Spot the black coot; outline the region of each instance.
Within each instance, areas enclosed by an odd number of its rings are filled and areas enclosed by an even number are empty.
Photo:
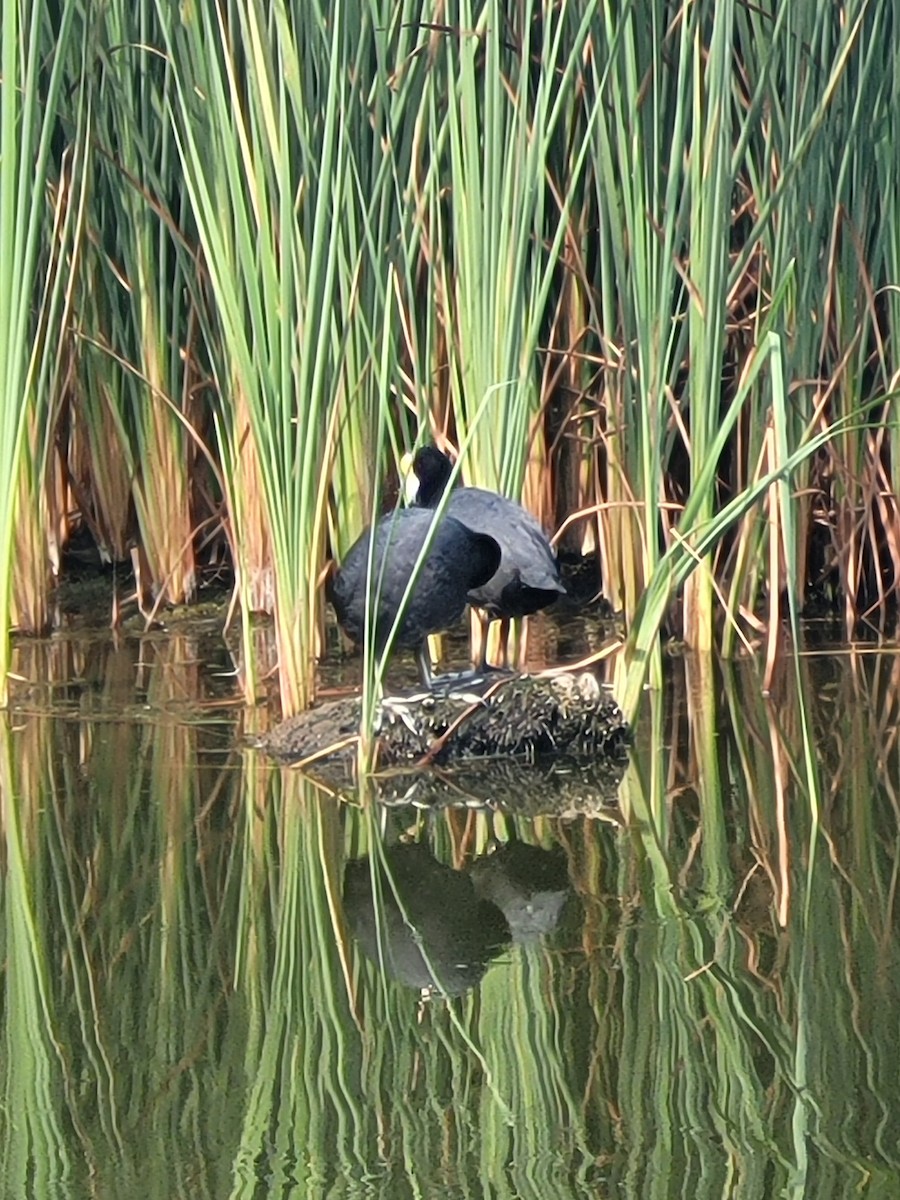
[[[430,667],[425,639],[431,634],[445,630],[459,619],[465,608],[469,591],[482,587],[496,571],[501,561],[501,547],[493,536],[469,529],[457,519],[445,515],[438,525],[412,587],[394,646],[415,648],[422,684],[431,687]],[[433,520],[433,513],[419,508],[401,510],[380,519],[375,525],[371,593],[378,600],[374,613],[374,641],[379,652],[383,650]],[[363,642],[366,616],[367,579],[370,527],[347,552],[341,567],[328,584],[328,595],[342,628],[355,643]]]
[[[561,581],[555,553],[537,519],[518,503],[495,492],[475,487],[458,487],[453,492],[445,511],[472,530],[495,538],[501,549],[500,567],[487,581],[469,588],[468,601],[487,615],[482,618],[482,643],[479,670],[486,667],[487,624],[493,619],[509,620],[531,614],[552,604],[565,590]],[[415,454],[412,466],[419,485],[414,504],[429,509],[437,505],[446,487],[452,468],[451,460],[434,446],[426,445]]]

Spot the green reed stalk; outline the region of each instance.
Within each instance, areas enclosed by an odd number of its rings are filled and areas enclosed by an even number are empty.
[[[95,497],[100,534],[108,525],[117,544],[126,520],[120,488],[109,489],[105,472],[110,469],[113,481],[124,473],[129,481],[146,577],[139,582],[146,599],[177,604],[192,600],[197,592],[191,469],[196,457],[194,427],[201,417],[191,389],[195,381],[193,298],[197,293],[195,259],[183,240],[184,188],[175,184],[178,162],[171,122],[160,119],[173,87],[171,65],[154,49],[160,35],[152,0],[135,5],[117,1],[105,7],[94,34],[99,41],[95,104],[95,168],[91,269],[85,272],[81,332],[85,340],[81,386],[76,412],[95,461],[91,477],[83,482]]]
[[[657,636],[672,596],[696,568],[697,563],[720,542],[732,525],[771,491],[772,503],[779,505],[789,547],[794,545],[793,515],[784,511],[784,493],[777,489],[834,436],[835,426],[826,426],[814,434],[808,428],[797,446],[789,446],[783,420],[785,389],[779,338],[770,332],[764,344],[752,359],[730,405],[723,415],[699,482],[697,493],[688,498],[673,543],[656,568],[643,595],[627,641],[619,678],[623,711],[634,715]],[[783,414],[777,434],[778,451],[774,467],[721,507],[712,518],[703,523],[696,519],[705,487],[711,487],[721,452],[745,403],[748,392],[764,367],[769,371],[776,415]]]
[[[70,0],[52,12],[43,3],[25,7],[15,0],[4,0],[0,17],[2,28],[0,116],[0,431],[0,474],[5,482],[0,491],[0,705],[8,698],[9,632],[14,618],[25,630],[46,627],[49,590],[47,464],[52,445],[54,372],[60,351],[60,322],[78,222],[85,115],[83,86],[84,62],[77,57],[78,4]],[[59,144],[68,146],[67,165],[59,159]],[[63,104],[70,119],[61,124]],[[55,202],[48,202],[48,193],[55,190]]]
[[[778,620],[778,598],[786,589],[793,605],[802,597],[812,521],[803,457],[813,463],[813,444],[855,464],[849,474],[861,478],[854,510],[874,504],[871,465],[877,440],[867,429],[871,400],[863,388],[862,345],[873,345],[872,304],[854,303],[849,321],[834,321],[845,286],[864,296],[867,285],[856,258],[820,253],[823,241],[837,249],[845,243],[831,232],[841,223],[822,200],[854,178],[856,134],[864,119],[856,98],[861,88],[873,104],[887,95],[867,35],[874,27],[862,1],[837,24],[813,22],[800,29],[790,23],[785,6],[775,18],[719,5],[694,10],[678,25],[693,47],[691,59],[668,57],[687,73],[693,99],[690,123],[683,126],[688,175],[668,200],[658,222],[661,235],[680,212],[689,215],[690,223],[677,226],[689,240],[690,252],[683,268],[687,289],[690,372],[685,381],[670,377],[675,438],[668,430],[662,444],[688,454],[682,514],[673,528],[666,520],[647,524],[648,531],[662,528],[668,547],[648,580],[635,620],[644,622],[665,592],[671,598],[704,559],[726,532],[724,513],[748,518],[737,534],[733,559],[710,560],[721,577],[731,570],[729,649],[740,624],[740,608],[753,608],[764,582],[770,596],[769,621],[774,636]],[[710,645],[713,616],[711,574],[687,587],[684,634],[700,645]],[[770,525],[762,526],[748,499],[762,495],[761,481],[787,480],[788,461],[801,470],[797,497],[775,487],[769,498]],[[633,665],[643,679],[654,643],[633,628],[628,646],[641,648]],[[787,104],[775,96],[783,78],[796,79],[801,102]],[[730,71],[733,37],[748,48],[741,76]],[[706,531],[691,545],[691,564],[674,543],[692,529]],[[666,490],[676,481],[665,475],[677,461],[655,452],[648,461],[661,465]],[[670,67],[660,75],[648,68],[645,105]],[[735,205],[745,194],[748,179],[757,190],[738,216]],[[726,274],[724,254],[730,237],[738,246]],[[775,351],[772,381],[758,366]],[[727,379],[728,356],[737,356],[737,379]],[[625,691],[629,708],[637,697],[629,685]],[[679,351],[670,361],[679,371],[683,368]],[[844,398],[837,407],[831,397],[839,388]],[[633,431],[626,425],[622,438],[627,444]],[[819,57],[808,62],[810,43]],[[677,234],[670,245],[682,254]],[[675,557],[683,565],[670,575]],[[848,580],[852,596],[860,583]]]
[[[342,211],[342,256],[348,268],[339,277],[343,318],[339,386],[330,410],[327,449],[330,488],[329,542],[338,562],[366,524],[375,520],[390,497],[404,441],[401,401],[420,390],[422,342],[427,363],[432,318],[417,307],[417,279],[421,229],[408,205],[413,186],[422,97],[428,77],[427,62],[417,52],[421,4],[410,1],[401,6],[370,6],[361,11],[351,74],[354,84],[342,125],[348,144],[349,198]],[[371,734],[388,654],[377,657],[370,637],[363,646],[363,689],[361,762],[370,764]],[[371,596],[377,591],[377,582],[370,578]]]
[[[340,384],[334,400],[330,479],[335,511],[330,533],[332,548],[339,558],[376,513],[384,457],[375,451],[379,439],[391,446],[395,463],[402,453],[395,432],[399,397],[408,397],[410,375],[416,372],[420,334],[431,327],[430,307],[423,313],[417,303],[417,272],[421,231],[408,204],[413,186],[423,95],[429,75],[427,60],[418,53],[422,0],[407,0],[402,4],[381,3],[360,6],[350,73],[354,84],[342,123],[349,150],[348,167],[350,194],[342,212],[344,270],[339,274],[340,306],[344,315]]]
[[[689,184],[690,191],[688,349],[690,367],[689,404],[691,495],[698,497],[697,516],[701,523],[711,518],[715,508],[715,490],[708,485],[699,492],[700,478],[715,437],[720,413],[727,300],[727,277],[732,194],[734,187],[730,92],[733,46],[734,2],[727,0],[711,6],[708,29],[703,21],[693,30],[691,138]],[[684,634],[698,650],[711,650],[714,631],[712,563],[704,561],[685,583]]]
[[[872,160],[875,165],[874,193],[880,198],[881,217],[876,242],[877,261],[881,269],[872,272],[879,283],[877,302],[883,314],[884,339],[878,347],[900,345],[900,290],[880,281],[900,281],[900,161],[893,150],[900,142],[900,78],[894,70],[884,79],[885,93],[880,99],[879,135],[873,139]],[[900,461],[900,408],[898,404],[898,385],[900,378],[896,362],[879,352],[879,365],[886,393],[883,420],[884,446],[892,464]],[[892,561],[896,561],[900,539],[896,536],[897,509],[893,499],[899,489],[895,486],[881,492],[880,499],[887,502],[884,520],[889,530]],[[900,579],[900,566],[894,565],[893,576]],[[892,473],[890,482],[895,483],[896,478]]]
[[[347,274],[355,269],[342,254],[341,212],[353,199],[348,176],[349,149],[342,129],[355,36],[348,12],[326,10],[313,0],[293,10],[280,1],[269,7],[254,0],[225,1],[190,11],[157,5],[177,85],[172,107],[179,152],[208,270],[220,342],[210,347],[222,400],[223,466],[232,500],[241,497],[240,438],[250,436],[255,446],[274,567],[275,619],[284,712],[307,706],[312,694],[315,641],[319,620],[318,580],[325,526],[323,471],[329,405],[339,386],[343,295],[348,294]],[[247,431],[234,424],[237,392],[250,420]],[[239,506],[232,514],[238,544],[247,533]],[[246,627],[249,616],[246,583],[240,580]]]
[[[879,603],[880,579],[893,568],[878,559],[895,557],[896,519],[883,497],[887,486],[879,421],[870,428],[849,419],[870,398],[891,387],[873,292],[878,280],[895,279],[883,256],[882,191],[873,170],[890,106],[891,72],[886,72],[884,54],[890,39],[883,9],[863,2],[851,4],[838,20],[816,20],[813,14],[785,5],[774,17],[740,8],[735,27],[750,88],[735,93],[746,115],[737,152],[748,198],[744,239],[730,276],[731,294],[747,295],[751,282],[763,272],[751,309],[740,316],[742,344],[766,323],[783,333],[786,377],[792,381],[787,414],[791,442],[817,411],[843,425],[825,454],[802,475],[793,502],[797,525],[796,559],[786,568],[794,574],[801,601],[806,594],[808,564],[823,556],[822,532],[833,538],[835,570],[829,588],[843,591],[848,628],[855,622],[859,599],[867,593]],[[748,529],[739,533],[740,549],[730,587],[729,608],[753,608],[764,579],[758,565],[766,560],[744,550],[756,536]],[[760,459],[767,425],[764,395],[754,393],[746,426],[746,454],[733,460],[732,485],[739,488]],[[786,298],[773,326],[768,298],[778,291]],[[890,530],[882,547],[877,527]],[[774,578],[765,584],[771,592],[782,586]],[[789,93],[780,86],[783,79],[792,80]]]
[[[587,149],[584,136],[570,148],[570,174],[563,195],[554,196],[547,166],[554,140],[560,136],[579,81],[577,66],[586,41],[593,4],[584,11],[565,5],[538,15],[523,9],[505,37],[505,12],[495,0],[480,5],[462,4],[458,25],[444,35],[429,87],[430,118],[429,135],[435,167],[426,177],[426,188],[439,195],[449,183],[449,200],[429,207],[439,226],[431,231],[431,268],[446,338],[452,405],[460,440],[467,437],[486,396],[491,396],[481,434],[474,440],[470,462],[472,481],[519,496],[533,440],[538,460],[544,457],[539,433],[541,365],[537,358],[541,334],[547,322],[550,292],[568,222],[568,208],[579,185]]]
[[[685,9],[680,20],[672,22],[669,5],[655,3],[618,12],[608,9],[592,35],[591,87],[601,98],[601,118],[594,133],[591,183],[599,232],[595,254],[600,269],[585,281],[597,290],[596,309],[603,322],[601,334],[608,349],[602,380],[604,409],[598,433],[605,457],[606,542],[610,559],[604,574],[604,587],[614,604],[632,615],[661,555],[659,533],[673,524],[665,484],[679,430],[670,407],[685,351],[687,287],[680,269],[689,216],[685,167],[690,139],[692,47],[698,15],[696,8]],[[658,657],[649,670],[658,684],[661,667]]]
[[[473,450],[473,480],[494,487],[520,489],[530,423],[537,408],[532,343],[527,352],[521,338],[532,322],[536,284],[534,231],[539,221],[542,171],[535,140],[529,142],[522,90],[528,79],[522,65],[529,63],[531,24],[521,29],[521,61],[505,47],[498,3],[473,6],[464,2],[459,11],[459,28],[448,35],[443,44],[444,87],[430,91],[431,104],[440,106],[436,115],[437,137],[448,144],[447,175],[451,188],[449,220],[442,232],[443,255],[452,266],[444,301],[454,414],[462,436],[471,426],[470,406],[479,404],[491,388],[495,389],[489,424],[491,436]],[[529,192],[521,184],[526,172],[534,184]]]

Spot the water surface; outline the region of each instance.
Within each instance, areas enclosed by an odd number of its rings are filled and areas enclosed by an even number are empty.
[[[8,1197],[561,1197],[895,1197],[900,1194],[898,1047],[900,980],[896,909],[900,852],[899,659],[893,649],[810,646],[796,665],[786,656],[766,697],[756,663],[711,668],[671,659],[666,694],[647,698],[616,810],[587,793],[560,811],[548,780],[545,812],[523,816],[486,807],[384,808],[369,794],[339,800],[331,787],[270,763],[240,741],[268,717],[234,702],[230,658],[215,627],[111,638],[68,634],[19,647],[17,705],[0,724],[3,799],[2,1182]],[[595,624],[574,621],[553,633],[555,651],[573,659],[603,638]],[[326,677],[331,686],[354,675],[352,659]]]

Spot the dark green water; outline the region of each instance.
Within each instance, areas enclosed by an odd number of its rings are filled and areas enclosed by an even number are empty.
[[[754,664],[706,673],[673,660],[666,695],[647,698],[617,820],[587,793],[560,813],[549,781],[545,815],[526,818],[482,808],[432,812],[340,801],[325,787],[241,747],[239,738],[262,719],[230,702],[229,663],[213,630],[94,641],[61,638],[20,648],[18,705],[2,722],[3,863],[1,1179],[4,1197],[535,1197],[717,1198],[900,1196],[900,955],[896,921],[900,870],[899,658],[893,653],[812,653],[782,666],[766,699]],[[559,633],[560,652],[577,657],[596,633],[574,625]]]

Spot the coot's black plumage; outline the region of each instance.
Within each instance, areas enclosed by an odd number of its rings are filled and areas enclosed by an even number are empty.
[[[501,549],[500,567],[487,581],[469,588],[468,601],[487,615],[482,624],[481,670],[485,667],[486,627],[490,620],[520,618],[547,607],[565,592],[560,576],[556,555],[538,521],[520,504],[495,492],[475,487],[457,487],[452,493],[445,511],[472,530],[495,538]],[[413,460],[413,470],[419,484],[414,503],[429,510],[437,505],[447,485],[452,469],[451,460],[434,446],[428,445],[419,449]]]
[[[422,683],[430,687],[430,671],[425,643],[428,636],[446,629],[460,618],[467,602],[468,593],[485,585],[501,562],[501,547],[493,535],[473,530],[447,514],[440,520],[412,587],[394,645],[415,649]],[[378,600],[374,612],[374,642],[379,652],[383,649],[399,611],[403,596],[432,525],[433,513],[419,508],[403,509],[380,519],[375,525],[371,593]],[[342,628],[355,643],[363,642],[365,628],[370,527],[346,553],[342,566],[329,583],[328,594]]]

